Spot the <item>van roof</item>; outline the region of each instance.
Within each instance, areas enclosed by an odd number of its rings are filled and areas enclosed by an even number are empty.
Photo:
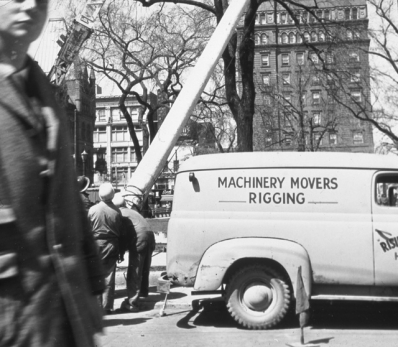
[[[317,152],[241,152],[239,153],[211,154],[192,157],[181,165],[179,172],[186,171],[243,168],[259,168],[266,167],[271,168],[276,167],[299,168],[338,168],[345,169],[349,168],[358,169],[374,169],[393,170],[398,169],[398,157],[391,155],[365,154],[363,153],[339,153]]]

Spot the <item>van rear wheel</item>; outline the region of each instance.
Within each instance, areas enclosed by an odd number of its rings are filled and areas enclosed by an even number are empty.
[[[239,324],[250,329],[267,329],[277,324],[286,316],[290,303],[290,291],[286,282],[278,272],[271,268],[257,264],[244,267],[237,271],[231,278],[227,286],[226,295],[227,307],[230,314]]]

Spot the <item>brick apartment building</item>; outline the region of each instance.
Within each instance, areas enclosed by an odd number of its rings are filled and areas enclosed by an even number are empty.
[[[351,112],[362,110],[367,113],[371,111],[369,87],[369,64],[367,52],[370,42],[367,35],[368,19],[366,0],[331,0],[317,2],[319,8],[315,11],[316,18],[300,8],[292,8],[300,23],[297,27],[285,9],[273,2],[266,2],[259,6],[255,26],[255,78],[257,91],[253,141],[255,151],[293,151],[301,149],[310,150],[356,152],[373,152],[374,145],[372,128],[369,122],[361,121],[352,116]],[[313,4],[313,1],[304,0],[303,3]]]

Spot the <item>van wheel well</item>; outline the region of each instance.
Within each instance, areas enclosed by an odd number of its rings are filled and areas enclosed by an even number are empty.
[[[234,262],[228,269],[223,279],[223,284],[226,285],[230,280],[231,276],[233,276],[240,268],[255,264],[263,265],[264,266],[275,269],[278,273],[282,274],[286,280],[290,290],[293,292],[293,288],[290,279],[287,272],[283,266],[279,263],[271,259],[265,258],[243,258]]]

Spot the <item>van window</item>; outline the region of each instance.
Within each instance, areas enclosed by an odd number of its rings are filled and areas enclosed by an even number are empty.
[[[398,207],[398,173],[396,174],[381,174],[377,176],[376,181],[376,192],[375,196],[376,198],[376,202],[378,205],[394,207]]]

